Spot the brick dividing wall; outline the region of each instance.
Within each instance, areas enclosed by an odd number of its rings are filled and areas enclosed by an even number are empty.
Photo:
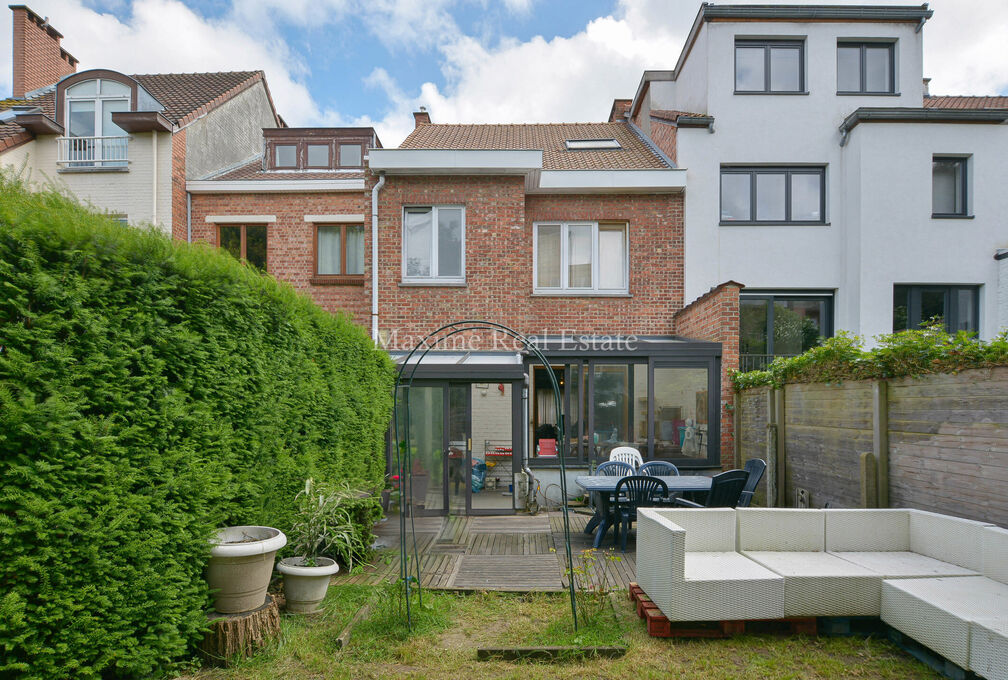
[[[42,19],[23,7],[12,8],[13,18],[13,94],[15,98],[23,97],[25,93],[55,83],[65,76],[75,72],[77,60],[60,47],[60,39],[52,29],[43,28],[41,24]]]
[[[171,222],[173,238],[185,241],[187,237],[186,171],[186,130],[182,129],[172,134],[172,148],[171,169],[172,187],[171,191],[172,217]]]
[[[217,244],[217,226],[206,222],[207,215],[275,215],[278,221],[267,225],[267,271],[277,279],[289,282],[295,289],[308,295],[323,308],[333,313],[348,312],[355,322],[364,327],[370,327],[370,229],[365,229],[365,285],[313,285],[310,281],[314,274],[314,225],[304,221],[304,215],[341,214],[368,214],[370,210],[370,192],[320,192],[316,193],[218,194],[192,194],[192,218],[193,240]],[[185,238],[184,219],[181,238]]]
[[[721,408],[721,464],[728,469],[734,465],[733,454],[734,436],[732,410],[735,404],[735,395],[729,377],[730,372],[739,367],[739,295],[742,285],[730,280],[721,284],[688,305],[675,315],[675,334],[685,337],[722,343]]]
[[[651,118],[650,122],[651,130],[651,138],[665,154],[675,162],[678,163],[677,154],[677,127],[669,122],[655,118]]]

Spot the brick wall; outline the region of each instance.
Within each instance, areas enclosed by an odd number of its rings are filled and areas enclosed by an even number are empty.
[[[65,76],[75,72],[77,60],[60,47],[61,35],[45,22],[44,19],[25,7],[12,7],[13,18],[13,94],[15,98],[23,97],[25,93],[55,83]]]
[[[186,129],[182,129],[172,135],[171,164],[171,230],[173,239],[186,240],[187,236],[186,172]]]
[[[390,177],[379,196],[379,252],[380,327],[386,334],[398,333],[396,346],[406,346],[405,339],[425,334],[446,322],[470,318],[491,319],[531,334],[569,332],[601,334],[671,334],[674,314],[681,306],[683,286],[682,252],[683,242],[681,195],[525,195],[522,177],[468,177]],[[533,297],[533,222],[546,220],[625,220],[629,226],[630,256],[630,297]],[[401,235],[403,205],[461,204],[466,206],[466,285],[462,287],[402,286]]]
[[[216,225],[207,223],[205,218],[209,215],[276,215],[277,221],[268,225],[267,248],[267,271],[276,278],[291,283],[294,288],[311,296],[317,304],[331,312],[349,312],[358,324],[369,328],[370,302],[370,229],[365,229],[365,285],[311,285],[310,280],[314,274],[314,225],[304,221],[304,215],[337,214],[368,214],[370,210],[370,194],[363,192],[321,192],[317,193],[251,194],[192,194],[192,219],[193,239],[217,244]]]
[[[729,379],[730,371],[737,370],[739,363],[739,292],[743,286],[733,281],[729,281],[719,285],[685,307],[675,315],[675,334],[688,338],[718,342],[722,343],[721,410],[721,459],[723,467],[732,467],[734,437],[732,411],[735,403],[735,395]]]
[[[650,137],[666,155],[668,155],[674,162],[678,163],[677,154],[677,127],[669,122],[655,118],[651,118],[650,123]]]

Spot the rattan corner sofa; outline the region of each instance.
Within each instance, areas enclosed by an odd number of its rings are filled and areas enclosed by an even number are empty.
[[[911,509],[826,510],[756,509],[641,509],[638,516],[637,545],[637,579],[641,587],[671,621],[736,620],[831,616],[875,616],[958,665],[990,680],[1008,680],[1008,531],[984,523]]]

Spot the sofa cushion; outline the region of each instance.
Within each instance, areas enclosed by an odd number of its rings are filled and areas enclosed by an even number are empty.
[[[915,553],[890,551],[891,552],[832,552],[831,554],[878,573],[884,578],[914,578],[948,576],[979,576],[979,573],[953,564]]]
[[[784,602],[785,616],[877,616],[879,611],[881,576],[875,572],[829,553],[815,552],[753,551],[743,553],[748,557],[784,577]]]
[[[905,509],[830,509],[825,511],[825,550],[829,552],[910,551],[909,512]]]
[[[983,570],[983,530],[991,524],[918,510],[908,510],[909,516],[910,543],[909,550],[916,553],[961,566],[978,572]]]
[[[969,643],[970,649],[969,663],[970,669],[987,680],[1008,680],[1008,615],[1002,618],[986,618],[972,621],[970,625]]]
[[[1008,585],[1008,530],[998,527],[989,527],[984,529],[983,536],[983,572],[984,576]]]
[[[778,509],[744,508],[736,511],[738,522],[738,543],[740,551],[807,551],[811,552],[824,550],[824,514],[822,510],[800,509]]]
[[[783,618],[784,614],[784,578],[735,552],[689,552],[685,560],[685,580],[672,586],[670,590],[659,592],[645,591],[658,606],[664,615],[673,621],[708,621]],[[642,568],[638,562],[638,571]]]
[[[735,511],[731,509],[664,509],[653,508],[648,510],[659,517],[685,530],[685,552],[733,552],[736,547],[736,524]]]
[[[988,618],[1000,618],[1008,615],[1008,585],[981,576],[883,580],[881,595],[881,617],[883,621],[960,666],[969,669],[969,647],[970,621]]]

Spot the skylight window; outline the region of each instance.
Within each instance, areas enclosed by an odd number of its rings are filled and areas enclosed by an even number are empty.
[[[593,150],[616,149],[620,149],[622,145],[615,139],[570,139],[566,141],[566,146],[568,150]]]

